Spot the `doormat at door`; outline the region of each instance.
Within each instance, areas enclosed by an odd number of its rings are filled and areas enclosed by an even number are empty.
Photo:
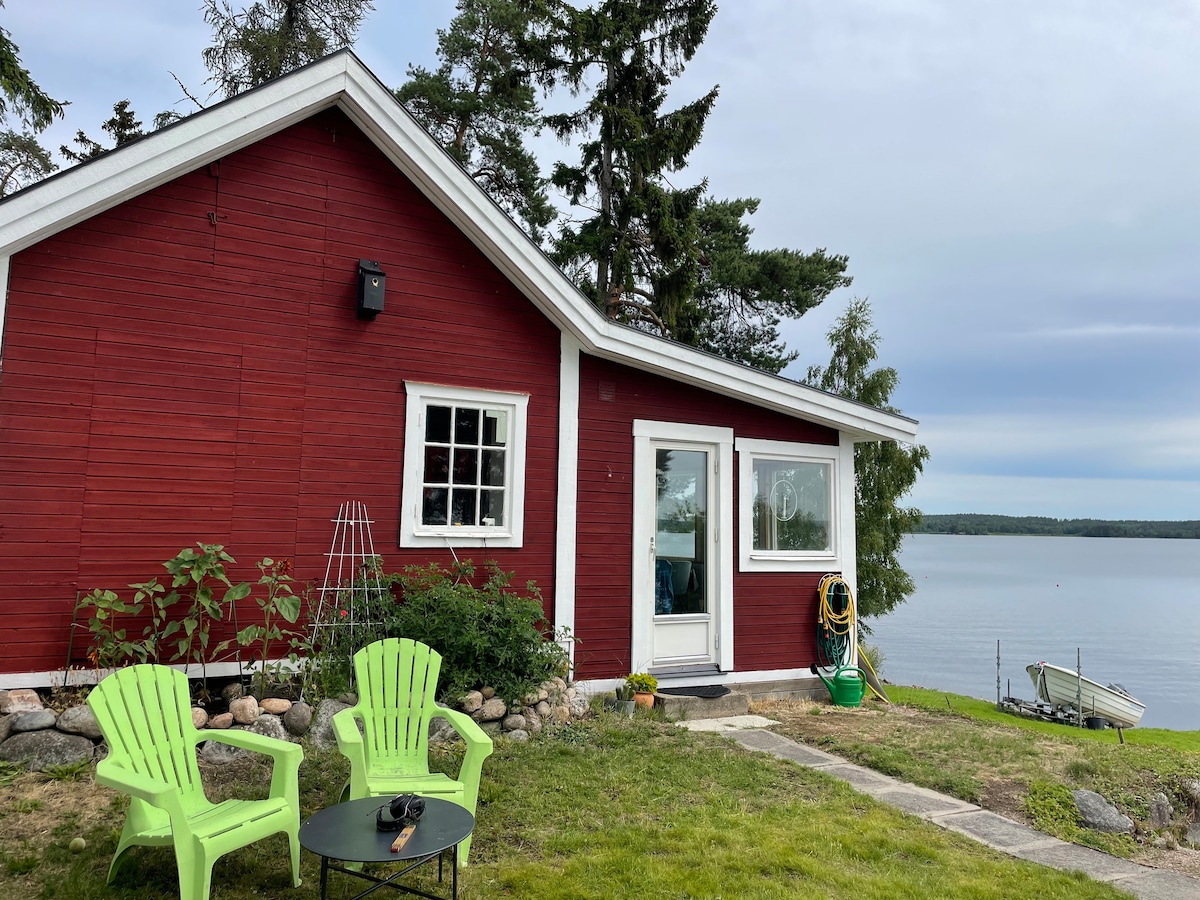
[[[720,697],[730,693],[729,689],[722,685],[710,685],[707,686],[660,688],[657,693],[668,695],[713,698]]]

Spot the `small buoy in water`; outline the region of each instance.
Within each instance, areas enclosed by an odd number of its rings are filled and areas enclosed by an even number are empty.
[[[86,849],[87,844],[85,839],[81,837],[74,837],[69,844],[69,848],[72,853],[79,853]]]

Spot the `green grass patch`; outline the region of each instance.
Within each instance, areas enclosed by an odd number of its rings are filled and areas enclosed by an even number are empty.
[[[459,881],[462,900],[520,897],[524,900],[732,898],[758,900],[803,896],[841,900],[898,900],[949,897],[988,900],[1032,895],[1047,900],[1113,900],[1124,895],[1107,884],[1018,861],[885,806],[820,773],[741,749],[719,736],[691,734],[645,714],[633,718],[601,716],[522,743],[500,741],[485,765],[471,864]],[[174,855],[166,848],[136,849],[113,885],[104,883],[126,805],[116,795],[85,780],[69,787],[87,793],[78,807],[45,810],[27,842],[7,847],[0,873],[0,895],[63,900],[148,900],[176,894]],[[292,891],[287,874],[285,840],[274,837],[222,858],[214,872],[213,900],[252,897],[311,899],[319,895],[318,859],[307,852],[302,856],[303,887]],[[336,751],[309,751],[301,768],[302,815],[337,801],[348,768]],[[214,799],[265,792],[269,766],[250,763],[205,772]],[[364,886],[333,872],[329,896],[346,898]],[[436,867],[427,867],[417,885],[437,893]],[[73,836],[86,837],[87,847],[78,854],[67,849]],[[436,766],[454,769],[457,754],[438,755]]]
[[[1024,718],[997,710],[993,702],[916,687],[888,686],[895,707],[872,704],[860,711],[830,711],[813,717],[803,708],[790,715],[784,707],[776,715],[785,721],[776,730],[895,777],[1008,813],[1021,812],[1038,828],[1060,838],[1126,856],[1138,849],[1132,839],[1100,834],[1078,826],[1071,791],[1082,788],[1096,791],[1145,828],[1151,798],[1157,791],[1166,794],[1176,810],[1175,830],[1187,828],[1185,817],[1191,803],[1186,784],[1200,778],[1200,732],[1127,729],[1125,744],[1120,744],[1115,730],[1095,731]]]

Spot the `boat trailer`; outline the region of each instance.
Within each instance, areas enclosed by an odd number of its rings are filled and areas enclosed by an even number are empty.
[[[1032,701],[1005,695],[997,705],[999,710],[1013,714],[1048,722],[1080,728],[1086,727],[1095,730],[1101,730],[1111,725],[1106,719],[1082,714],[1071,705],[1054,705],[1036,700]],[[1124,744],[1123,727],[1113,726],[1117,731],[1120,743]]]

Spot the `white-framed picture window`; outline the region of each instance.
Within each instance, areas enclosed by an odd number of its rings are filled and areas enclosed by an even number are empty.
[[[401,547],[472,546],[521,547],[523,532],[526,439],[528,395],[412,382],[406,382],[407,399],[400,537]]]
[[[838,445],[821,445],[746,439],[737,440],[739,482],[739,562],[741,571],[798,571],[837,570],[840,566],[844,483],[841,459],[842,451]]]

